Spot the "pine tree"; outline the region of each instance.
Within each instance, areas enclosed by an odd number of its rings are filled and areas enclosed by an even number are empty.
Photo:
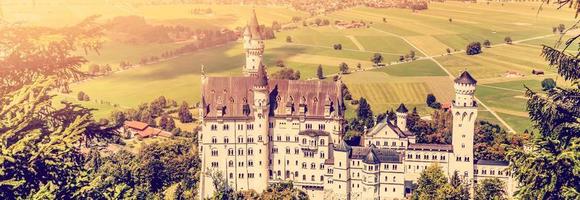
[[[548,62],[551,67],[557,68],[558,74],[573,84],[569,87],[557,87],[540,94],[527,88],[526,97],[528,97],[527,110],[536,130],[532,134],[532,139],[527,145],[531,150],[520,148],[510,150],[507,155],[513,175],[520,185],[515,194],[517,198],[528,199],[580,199],[579,185],[580,181],[580,172],[578,168],[580,162],[580,108],[580,76],[579,55],[567,53],[554,47],[543,46],[542,55]],[[577,37],[573,37],[567,44],[573,44]],[[569,1],[563,1],[564,5]]]
[[[319,65],[317,69],[317,75],[318,79],[324,79],[323,71],[322,66],[323,65]]]
[[[188,104],[184,101],[183,101],[178,111],[179,118],[181,123],[188,123],[193,122],[193,118],[192,114],[189,110],[189,108]]]

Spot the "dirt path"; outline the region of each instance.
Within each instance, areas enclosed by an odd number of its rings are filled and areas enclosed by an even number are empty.
[[[510,132],[515,133],[515,130],[500,117],[496,112],[491,109],[476,97],[474,97],[475,100],[495,117],[497,118],[499,122],[503,124],[509,131]],[[374,28],[372,28],[378,31],[398,37],[404,40],[404,41],[424,55],[428,55],[425,52],[412,43],[410,42],[405,38],[396,34],[395,34],[378,29]],[[430,59],[438,65],[441,69],[447,73],[450,79],[450,80],[454,80],[455,77],[441,64],[432,56],[429,56],[431,57],[427,57]]]
[[[354,37],[354,36],[350,35],[345,36],[350,39],[357,47],[358,49],[362,51],[366,51],[366,50],[362,44]]]

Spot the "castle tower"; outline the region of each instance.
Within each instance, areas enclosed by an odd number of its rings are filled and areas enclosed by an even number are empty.
[[[476,89],[476,85],[477,81],[465,70],[460,76],[455,79],[454,84],[456,95],[453,101],[451,110],[453,114],[453,124],[452,141],[454,157],[455,157],[451,162],[451,171],[457,171],[462,176],[466,178],[469,183],[473,183],[474,155],[473,150],[475,121],[477,117],[477,104],[474,97],[474,93]]]
[[[257,143],[259,144],[258,156],[256,158],[263,164],[258,166],[259,168],[256,175],[257,180],[260,181],[259,184],[255,184],[255,191],[261,191],[265,190],[268,184],[269,172],[270,149],[269,144],[269,95],[268,78],[264,66],[260,66],[257,72],[253,88],[254,103],[253,108],[255,121],[254,128],[255,132],[258,137]]]
[[[261,33],[260,27],[257,19],[255,10],[253,10],[250,19],[246,28],[243,34],[243,44],[246,55],[246,62],[243,68],[243,74],[246,76],[252,76],[257,74],[259,68],[263,63],[264,43],[262,38]]]
[[[402,102],[399,107],[398,107],[396,111],[397,123],[397,127],[403,131],[407,131],[406,123],[408,110]]]

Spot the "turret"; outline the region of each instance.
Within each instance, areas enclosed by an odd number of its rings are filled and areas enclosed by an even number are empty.
[[[243,66],[243,71],[244,75],[249,76],[257,75],[256,74],[260,66],[263,65],[264,42],[261,33],[260,26],[258,22],[255,10],[253,10],[249,21],[247,26],[244,31],[243,36],[243,40],[244,48],[246,55],[246,63],[244,67]]]
[[[403,131],[405,131],[407,130],[406,123],[408,110],[402,102],[399,107],[398,107],[396,111],[397,123],[397,127]]]
[[[453,115],[452,144],[453,146],[454,159],[452,160],[451,171],[456,171],[468,181],[473,181],[473,170],[474,154],[473,150],[474,136],[475,121],[477,117],[477,104],[474,95],[477,81],[466,71],[465,71],[453,81],[456,94],[451,110]]]
[[[263,152],[257,157],[259,163],[264,163],[259,166],[257,177],[260,183],[267,183],[269,175],[270,148],[269,141],[269,89],[268,78],[264,66],[260,66],[257,71],[254,82],[253,88],[252,90],[254,99],[253,103],[254,119],[254,132],[258,137],[258,144],[259,152]],[[265,187],[263,188],[257,187],[256,190],[259,191],[266,189]],[[267,186],[267,184],[260,184],[264,186]]]

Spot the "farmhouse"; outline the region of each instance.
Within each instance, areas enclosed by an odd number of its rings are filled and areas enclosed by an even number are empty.
[[[363,135],[361,145],[349,146],[344,141],[344,106],[340,79],[335,82],[269,79],[262,61],[264,46],[254,11],[246,28],[243,41],[246,54],[246,64],[242,69],[245,76],[235,77],[209,77],[202,74],[202,102],[199,110],[202,130],[198,136],[202,175],[199,187],[201,198],[211,197],[215,192],[210,174],[220,172],[229,186],[236,190],[253,190],[261,192],[271,183],[292,181],[294,186],[306,191],[311,199],[401,199],[411,194],[421,172],[431,164],[438,164],[449,178],[455,171],[473,186],[477,181],[492,177],[503,179],[507,184],[507,192],[512,195],[515,185],[507,169],[507,163],[488,160],[476,160],[474,156],[474,132],[478,109],[474,95],[477,81],[466,71],[454,80],[455,98],[448,107],[453,114],[452,144],[427,144],[417,143],[415,134],[406,128],[407,108],[401,103],[396,112],[396,120],[380,122]]]
[[[159,136],[164,137],[171,137],[174,135],[170,132],[169,132],[156,128],[151,127],[146,123],[138,121],[126,121],[123,126],[121,132],[124,133],[126,138],[130,138],[137,137],[138,139],[142,139],[151,137],[155,137]]]

